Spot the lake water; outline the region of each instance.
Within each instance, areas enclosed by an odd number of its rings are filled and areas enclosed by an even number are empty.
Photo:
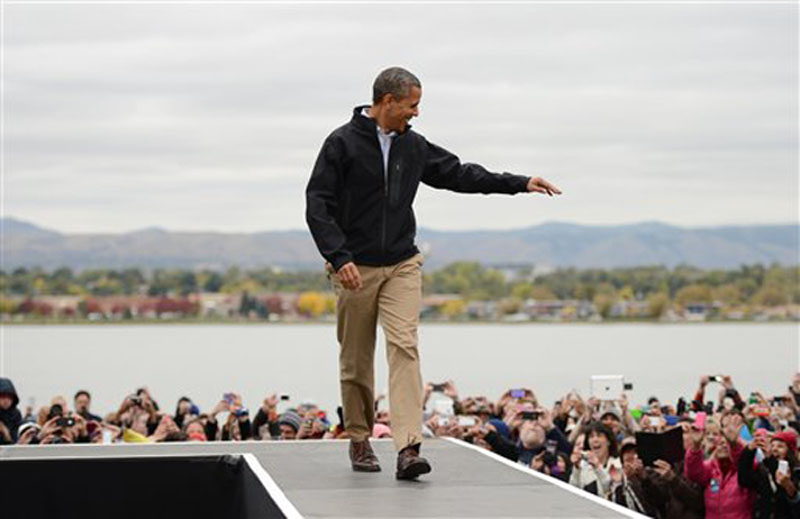
[[[338,348],[333,325],[250,324],[246,325],[130,325],[2,326],[1,373],[13,381],[21,397],[21,407],[34,397],[36,406],[46,404],[53,395],[62,394],[70,401],[76,389],[87,388],[93,395],[92,411],[102,415],[116,408],[125,395],[146,384],[162,408],[172,411],[179,396],[188,395],[206,411],[228,390],[242,393],[246,406],[254,410],[265,395],[274,392],[290,394],[294,403],[312,399],[332,413],[338,404]],[[462,395],[484,394],[494,399],[510,387],[531,387],[548,406],[574,387],[586,395],[592,374],[622,374],[634,387],[629,397],[637,405],[653,394],[673,403],[680,395],[691,397],[701,374],[731,374],[737,387],[746,395],[755,388],[769,396],[784,392],[799,364],[800,328],[797,323],[699,323],[695,324],[423,324],[420,330],[420,347],[424,380],[437,382],[453,378]],[[386,390],[387,373],[383,337],[380,332],[376,355],[376,390]],[[717,395],[709,389],[707,400]]]

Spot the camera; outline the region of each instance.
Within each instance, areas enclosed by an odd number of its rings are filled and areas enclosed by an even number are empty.
[[[517,399],[521,398],[525,398],[526,394],[525,390],[521,389],[512,389],[510,392],[510,396],[513,398]]]
[[[446,387],[446,383],[441,383],[443,384],[432,384],[432,391],[435,392],[444,392],[444,391]]]
[[[477,421],[475,417],[473,416],[459,416],[458,419],[458,425],[462,427],[471,427],[475,425],[476,425]]]
[[[543,459],[543,461],[546,466],[551,466],[557,463],[557,442],[553,440],[546,440],[545,453]]]
[[[75,425],[75,421],[73,417],[70,416],[68,417],[61,416],[56,422],[56,426],[57,425],[61,427],[71,427]]]
[[[53,404],[50,408],[50,410],[48,416],[48,420],[58,416],[62,416],[63,414],[63,409],[61,405],[59,404]]]
[[[541,412],[535,411],[523,411],[519,414],[523,420],[536,420],[541,416]]]

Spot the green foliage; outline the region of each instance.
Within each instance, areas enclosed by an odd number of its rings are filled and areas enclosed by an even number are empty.
[[[651,315],[660,315],[673,301],[678,304],[721,302],[724,307],[800,304],[800,266],[762,265],[745,265],[729,270],[704,270],[685,265],[678,266],[671,270],[662,266],[649,266],[608,269],[584,269],[566,268],[535,277],[531,268],[519,269],[513,279],[506,280],[502,272],[475,262],[457,262],[423,276],[425,293],[454,294],[466,302],[476,300],[504,300],[510,310],[527,300],[573,299],[593,302],[601,313],[609,313],[616,300],[643,301],[649,305]],[[233,266],[225,271],[176,269],[157,269],[148,273],[136,268],[121,269],[92,269],[76,272],[64,266],[49,273],[37,267],[0,271],[0,288],[4,296],[18,299],[49,295],[77,295],[87,298],[112,295],[146,295],[178,298],[201,292],[241,294],[246,291],[251,297],[267,293],[330,292],[330,282],[322,271],[285,271],[269,268],[246,271]],[[264,312],[244,303],[246,311]],[[453,304],[452,312],[464,311],[458,304]]]
[[[459,294],[469,299],[483,300],[500,298],[509,295],[510,290],[502,273],[494,269],[486,268],[475,262],[455,262],[427,276],[425,285],[428,292],[435,293],[450,293]]]
[[[657,292],[648,296],[648,305],[650,317],[657,318],[661,317],[669,307],[670,298],[665,292]]]

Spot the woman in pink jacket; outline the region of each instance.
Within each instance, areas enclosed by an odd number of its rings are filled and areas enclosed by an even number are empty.
[[[752,490],[739,486],[737,474],[738,461],[744,447],[739,438],[739,431],[743,421],[742,416],[734,412],[721,416],[722,432],[717,434],[708,460],[704,460],[702,446],[704,430],[692,429],[692,448],[685,453],[685,473],[687,478],[704,488],[705,519],[751,519],[754,507],[755,495]]]

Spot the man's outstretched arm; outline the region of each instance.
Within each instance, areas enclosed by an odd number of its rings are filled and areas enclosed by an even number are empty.
[[[481,193],[485,194],[498,193],[513,194],[523,192],[538,192],[550,195],[561,194],[560,190],[542,178],[517,175],[506,173],[499,174],[490,172],[480,165],[469,163],[462,164],[457,156],[441,147],[427,141],[427,158],[422,177],[422,181],[431,187],[465,193]]]

